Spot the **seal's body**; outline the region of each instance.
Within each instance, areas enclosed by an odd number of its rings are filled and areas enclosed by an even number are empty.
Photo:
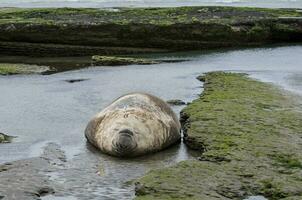
[[[180,124],[178,118],[169,106],[162,100],[152,95],[141,93],[132,93],[119,98],[106,108],[95,116],[89,123],[85,131],[85,135],[88,141],[105,153],[116,156],[127,157],[125,156],[131,157],[161,150],[180,140]]]

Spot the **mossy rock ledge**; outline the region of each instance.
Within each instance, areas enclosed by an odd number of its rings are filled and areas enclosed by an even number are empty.
[[[93,65],[104,66],[115,66],[132,65],[136,65],[134,64],[141,65],[145,65],[158,64],[162,62],[148,59],[140,58],[126,57],[108,56],[100,56],[96,55],[92,57],[92,63]]]
[[[253,8],[223,7],[196,7],[158,8],[120,8],[116,10],[85,8],[0,8],[0,54],[19,55],[52,56],[107,55],[121,55],[143,53],[188,50],[199,50],[213,48],[245,46],[253,46],[271,43],[292,42],[302,42],[302,13],[295,9],[275,9]]]
[[[302,198],[302,118],[300,98],[279,89],[269,84],[260,82],[252,79],[243,74],[216,72],[211,72],[203,76],[205,90],[201,95],[183,110],[181,114],[182,124],[185,134],[184,140],[188,147],[200,152],[200,159],[184,161],[170,167],[151,171],[136,181],[136,199],[199,199],[216,200],[221,199],[226,200],[230,199],[241,200],[249,196],[260,195],[264,196],[270,200],[297,200]]]
[[[9,75],[26,74],[43,74],[49,72],[50,72],[50,68],[46,66],[42,66],[25,64],[16,64],[4,63],[0,63],[0,75]]]

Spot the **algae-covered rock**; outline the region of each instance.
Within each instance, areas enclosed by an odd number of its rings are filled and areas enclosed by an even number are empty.
[[[1,133],[0,134],[0,143],[7,143],[11,142],[11,141],[13,138],[14,137]]]
[[[147,175],[137,180],[137,199],[208,199],[212,200],[225,199],[243,200],[247,197],[261,195],[271,200],[288,199],[302,199],[302,181],[301,177],[302,171],[302,129],[302,106],[294,99],[301,98],[286,93],[271,85],[253,80],[242,74],[218,72],[204,74],[204,91],[201,96],[185,108],[181,114],[185,142],[189,148],[196,149],[200,154],[199,159],[184,161],[174,166],[149,172]]]
[[[0,53],[16,55],[56,55],[60,56],[83,55],[121,55],[152,52],[161,52],[185,50],[197,50],[215,48],[241,46],[252,46],[270,43],[291,42],[302,42],[302,13],[294,9],[273,9],[226,7],[200,7],[157,8],[121,8],[116,12],[102,9],[80,8],[36,8],[32,9],[22,8],[0,8]]]
[[[4,63],[0,63],[0,75],[7,75],[24,74],[41,74],[46,72],[49,71],[49,67],[43,66],[34,65],[22,64],[14,64]]]
[[[122,57],[112,56],[94,56],[93,55],[92,60],[93,65],[106,66],[116,66],[129,65],[133,65],[135,64],[142,65],[158,64],[161,62],[148,59],[142,58]]]

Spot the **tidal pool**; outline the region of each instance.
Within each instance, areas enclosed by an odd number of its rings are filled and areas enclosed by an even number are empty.
[[[217,51],[207,52],[177,53],[176,54],[156,55],[162,58],[190,60],[185,62],[143,66],[138,65],[119,67],[95,67],[43,76],[35,75],[0,76],[0,131],[17,137],[13,143],[0,145],[0,163],[38,156],[41,154],[43,148],[50,142],[58,144],[65,152],[67,159],[66,167],[48,174],[51,180],[64,184],[63,190],[55,194],[58,198],[66,196],[71,199],[130,199],[134,197],[133,185],[127,182],[141,176],[149,170],[170,165],[186,159],[194,159],[194,152],[190,151],[182,143],[174,146],[162,152],[133,159],[120,159],[101,154],[88,144],[84,136],[84,130],[91,117],[120,95],[131,92],[147,92],[160,97],[165,100],[174,99],[179,99],[189,102],[196,98],[202,91],[201,83],[195,78],[203,72],[222,70],[247,73],[254,78],[277,85],[292,92],[302,95],[302,45],[290,46]],[[71,83],[64,81],[70,79],[84,79],[84,81]],[[175,112],[179,113],[182,107],[174,107]]]

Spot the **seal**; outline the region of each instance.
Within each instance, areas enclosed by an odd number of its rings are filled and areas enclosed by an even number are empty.
[[[143,93],[132,93],[120,97],[99,113],[88,123],[85,131],[85,135],[88,141],[103,152],[114,156],[123,157],[133,157],[159,151],[170,146],[180,140],[181,136],[180,131],[181,126],[177,117],[168,104],[159,98],[149,94]]]

